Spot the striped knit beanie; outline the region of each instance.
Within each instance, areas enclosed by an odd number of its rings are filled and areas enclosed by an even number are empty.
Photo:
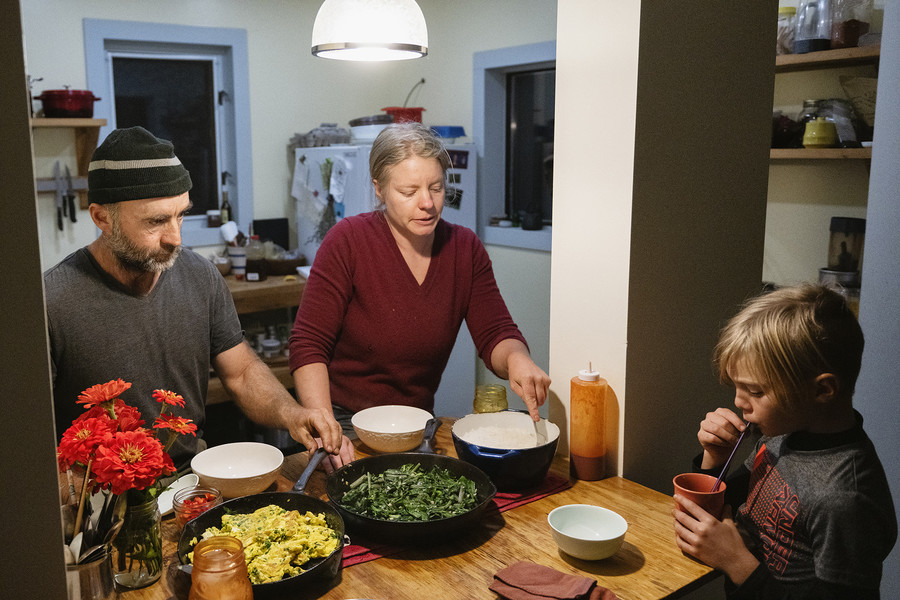
[[[192,183],[188,172],[174,153],[174,147],[170,141],[159,139],[142,127],[135,127],[113,130],[95,151],[89,166],[88,181],[88,195],[90,203],[105,204],[133,200],[178,196],[191,189]]]

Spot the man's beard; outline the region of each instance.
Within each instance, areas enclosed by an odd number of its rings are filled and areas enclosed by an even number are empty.
[[[110,250],[124,268],[133,272],[141,272],[160,273],[172,267],[182,250],[182,246],[165,246],[157,251],[140,248],[129,239],[121,230],[116,219],[113,219],[110,234],[107,241]]]

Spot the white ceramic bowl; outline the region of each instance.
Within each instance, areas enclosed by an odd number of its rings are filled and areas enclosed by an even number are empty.
[[[236,442],[211,447],[197,454],[191,461],[191,467],[194,473],[198,475],[200,485],[213,487],[219,490],[225,498],[234,498],[259,493],[265,490],[275,481],[284,459],[283,453],[276,447],[266,444],[254,442]]]
[[[373,450],[380,452],[401,452],[414,449],[422,442],[426,425],[432,415],[425,410],[413,407],[400,405],[384,405],[367,408],[354,414],[351,421],[354,429],[360,440]]]
[[[560,550],[573,557],[585,560],[598,560],[610,557],[617,552],[623,543],[628,526],[627,521],[616,512],[598,506],[581,504],[559,506],[548,514],[548,522],[551,528],[553,538]]]

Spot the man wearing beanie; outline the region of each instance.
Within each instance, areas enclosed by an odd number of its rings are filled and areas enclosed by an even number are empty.
[[[293,438],[308,448],[316,448],[315,436],[329,452],[339,451],[342,431],[330,412],[302,408],[243,339],[242,328],[224,279],[208,260],[181,246],[181,224],[192,205],[188,194],[192,185],[189,173],[176,156],[172,144],[139,127],[114,130],[94,152],[88,174],[89,213],[101,235],[44,274],[57,432],[60,436],[84,410],[76,401],[78,394],[92,386],[120,378],[133,384],[120,397],[140,410],[148,427],[159,414],[159,405],[153,397],[154,390],[163,389],[182,395],[186,406],[175,413],[198,423],[198,437],[181,436],[171,453],[177,467],[183,467],[204,444],[201,440],[210,367],[214,369],[239,408],[253,421],[264,426],[289,430]]]

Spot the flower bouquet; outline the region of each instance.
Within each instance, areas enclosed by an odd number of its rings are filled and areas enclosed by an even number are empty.
[[[161,491],[160,478],[176,473],[168,452],[180,434],[196,435],[196,426],[191,420],[168,414],[169,407],[184,407],[184,398],[170,391],[156,389],[152,395],[162,406],[152,430],[146,429],[138,409],[125,403],[119,396],[131,387],[131,383],[118,379],[90,387],[79,395],[77,402],[86,409],[63,434],[57,453],[60,472],[68,475],[70,494],[75,501],[74,473],[83,471],[81,492],[75,503],[77,507],[70,545],[74,562],[85,562],[93,558],[84,552],[97,547],[101,555],[112,543],[118,551],[116,582],[127,587],[142,587],[158,579],[162,569],[161,539],[156,498]],[[159,438],[164,429],[166,433],[165,443]]]

